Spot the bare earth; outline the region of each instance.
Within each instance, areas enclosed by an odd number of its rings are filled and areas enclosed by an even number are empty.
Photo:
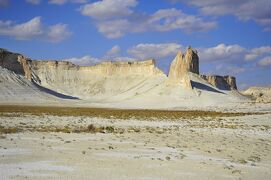
[[[187,117],[178,119],[158,118],[141,119],[133,118],[125,119],[82,116],[62,116],[52,115],[2,112],[0,119],[1,132],[0,137],[0,169],[1,179],[271,179],[271,113],[236,116],[235,115],[214,117],[206,115],[192,118]],[[83,128],[93,125],[89,132]]]

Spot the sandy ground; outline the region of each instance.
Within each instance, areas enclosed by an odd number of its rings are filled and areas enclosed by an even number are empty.
[[[134,119],[126,120],[93,118],[85,117],[76,117],[36,116],[30,115],[0,116],[0,123],[1,127],[26,127],[30,125],[37,128],[37,131],[31,131],[26,130],[22,132],[9,134],[2,134],[0,140],[0,179],[271,179],[271,113],[262,115],[253,115],[238,117],[185,119],[181,120],[138,120]],[[106,132],[102,133],[72,133],[50,132],[39,132],[38,128],[47,128],[69,126],[74,128],[90,124],[97,126],[110,126],[120,130],[113,133]]]

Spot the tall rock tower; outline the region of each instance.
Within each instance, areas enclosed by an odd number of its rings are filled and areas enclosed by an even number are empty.
[[[193,89],[192,88],[189,76],[189,72],[197,74],[199,74],[199,58],[197,54],[197,51],[192,49],[193,48],[189,47],[186,52],[185,55],[180,52],[179,51],[175,58],[172,62],[170,67],[168,79],[168,82],[174,84],[179,83],[183,84],[184,87],[189,89]]]

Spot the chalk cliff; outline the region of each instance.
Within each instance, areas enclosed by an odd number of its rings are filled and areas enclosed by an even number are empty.
[[[32,60],[22,55],[1,49],[0,54],[0,66],[10,70],[18,74],[23,75],[29,80],[39,85],[61,93],[83,98],[97,97],[97,95],[102,96],[110,96],[125,92],[138,86],[144,87],[142,86],[146,83],[150,80],[160,82],[167,77],[163,72],[156,67],[155,60],[138,61],[130,62],[105,62],[92,66],[79,66],[67,61],[50,61]]]
[[[217,92],[214,87],[220,90],[225,90],[229,91],[237,89],[235,78],[230,76],[208,76],[199,74],[199,58],[196,50],[189,47],[183,55],[180,51],[174,59],[171,64],[168,77],[156,67],[155,60],[138,61],[128,62],[114,62],[108,61],[92,66],[79,66],[67,61],[58,61],[32,60],[20,54],[10,52],[4,49],[0,49],[0,66],[24,77],[38,87],[46,88],[55,92],[67,95],[72,98],[74,97],[82,99],[97,101],[106,101],[106,99],[114,97],[117,101],[122,98],[127,99],[132,98],[152,92],[152,96],[155,94],[167,94],[174,91],[178,94],[184,92],[188,94],[181,98],[186,98],[196,92],[197,97],[202,95],[201,91],[207,90],[211,92]],[[195,91],[190,90],[195,89]]]
[[[172,84],[181,83],[184,87],[188,89],[192,89],[192,87],[191,82],[189,76],[189,72],[197,74],[199,74],[199,59],[196,51],[189,47],[186,52],[187,53],[183,54],[180,51],[175,58],[172,62],[170,68],[168,78],[168,82]]]
[[[202,78],[208,82],[215,87],[219,88],[217,89],[226,90],[237,90],[236,79],[235,77],[230,76],[226,76],[210,75],[200,75],[201,77]]]
[[[29,76],[29,75],[26,68],[25,70],[25,63],[26,63],[28,59],[23,57],[22,55],[15,53],[10,52],[4,49],[0,49],[0,66],[4,68],[8,69],[18,74],[25,75],[25,76]]]
[[[256,102],[270,103],[271,101],[271,87],[251,87],[246,90],[241,92],[245,95],[251,96]]]

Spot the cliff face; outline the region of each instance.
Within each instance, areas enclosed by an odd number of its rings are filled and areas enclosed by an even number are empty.
[[[202,78],[215,87],[219,88],[217,89],[226,90],[237,90],[236,79],[235,77],[229,76],[225,76],[209,75],[200,75],[201,77]]]
[[[155,62],[155,60],[145,60],[147,61],[143,61],[123,62],[110,62],[112,61],[107,62],[103,62],[94,66],[92,66],[80,67],[79,70],[89,71],[100,74],[104,76],[111,76],[115,75],[119,76],[136,75],[145,76],[156,75],[160,75],[165,74],[157,68]]]
[[[245,95],[251,96],[256,102],[270,103],[271,101],[271,87],[251,87],[246,90],[242,92]]]
[[[199,75],[199,58],[196,51],[189,47],[186,52],[187,53],[183,54],[179,52],[171,64],[168,78],[168,82],[172,84],[176,84],[181,83],[183,87],[187,88],[188,89],[193,89],[193,84],[189,75],[189,73],[193,73]],[[219,88],[217,89],[226,90],[237,90],[236,81],[235,77],[229,76],[221,76],[211,75],[209,76],[205,75],[201,75],[199,76],[213,86]]]
[[[178,82],[184,79],[184,75],[185,77],[187,73],[190,72],[194,73],[199,74],[199,59],[197,54],[192,48],[188,48],[184,56],[180,51],[176,56],[175,59],[172,61],[169,72],[169,77],[168,75],[169,81],[175,82]]]
[[[4,68],[8,69],[16,73],[17,74],[25,75],[25,72],[23,66],[22,62],[23,63],[27,61],[22,55],[16,53],[12,53],[3,49],[0,49],[0,66]]]
[[[191,48],[188,48],[184,56],[180,51],[177,55],[171,64],[168,78],[168,82],[173,84],[178,83],[182,83],[184,87],[190,89],[192,88],[188,73],[190,72],[192,73],[199,74],[199,59],[196,51]]]
[[[155,66],[155,60],[148,60],[146,61],[124,62],[103,62],[94,66],[85,66],[81,67],[73,64],[69,62],[47,61],[32,61],[31,65],[33,71],[39,78],[42,86],[55,90],[59,92],[71,95],[78,96],[91,96],[96,95],[109,94],[113,95],[118,93],[127,91],[131,88],[136,86],[145,80],[155,77],[166,77],[166,75]]]
[[[237,90],[235,78],[230,76],[213,76],[199,75],[199,58],[196,51],[191,48],[188,48],[184,55],[180,51],[171,64],[168,77],[161,71],[157,68],[154,60],[126,62],[105,62],[92,66],[79,66],[67,61],[44,61],[32,60],[22,55],[16,53],[12,53],[3,49],[0,49],[0,66],[10,70],[18,74],[23,75],[29,80],[36,83],[40,86],[71,96],[83,98],[95,97],[99,96],[103,98],[129,92],[136,94],[140,91],[145,92],[161,84],[169,85],[179,85],[187,89],[193,89],[193,88],[206,90],[206,86],[213,86],[223,90]],[[200,81],[195,83],[194,81]]]
[[[156,67],[154,60],[127,62],[103,62],[94,66],[87,66],[81,67],[73,64],[73,63],[65,61],[38,61],[29,59],[19,54],[14,53],[1,49],[0,54],[0,66],[10,70],[17,74],[24,75],[27,79],[47,88],[54,90],[58,92],[70,95],[80,97],[80,96],[89,97],[96,95],[108,94],[112,95],[127,91],[132,88],[141,85],[141,86],[150,79],[156,79],[159,81],[166,78],[166,75]]]

